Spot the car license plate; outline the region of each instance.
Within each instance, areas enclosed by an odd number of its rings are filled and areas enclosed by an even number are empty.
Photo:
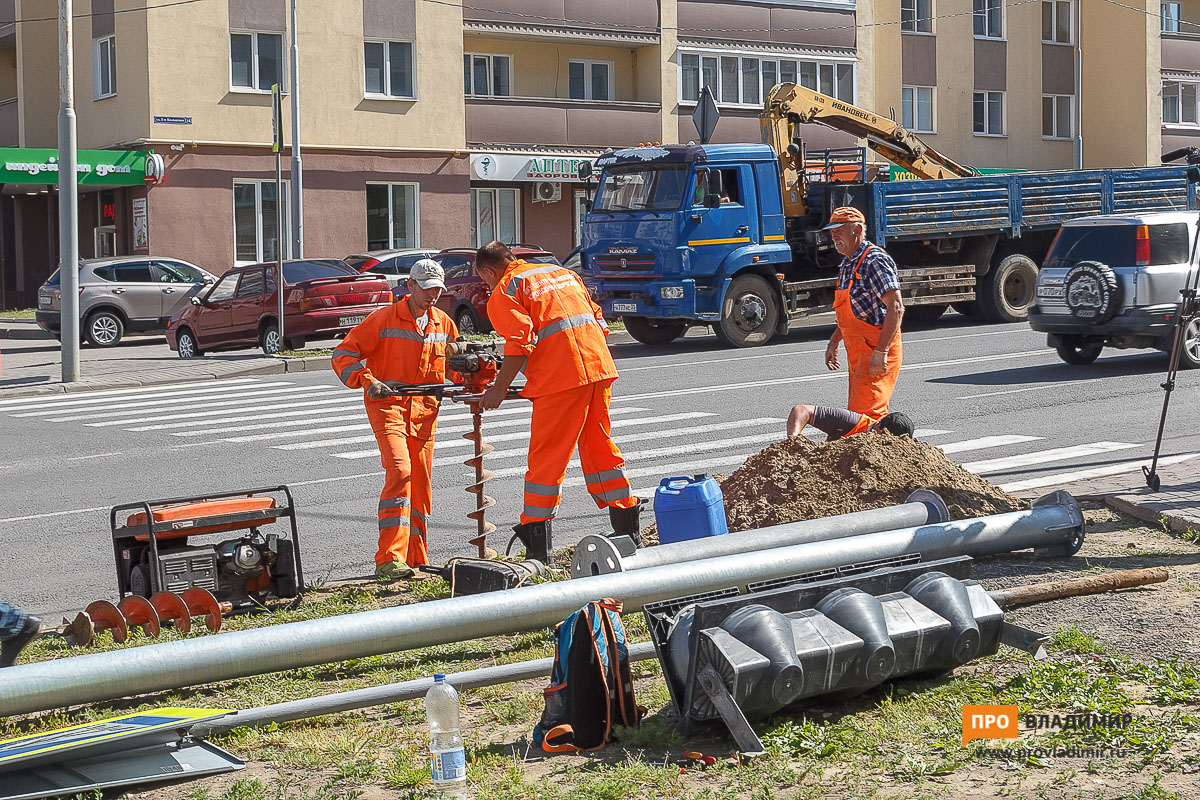
[[[353,326],[362,322],[366,319],[366,315],[355,315],[353,316],[343,316],[339,318],[339,326]]]
[[[1038,297],[1053,298],[1062,298],[1066,296],[1066,286],[1043,286],[1038,288],[1037,293]]]
[[[612,306],[613,312],[637,312],[637,303],[624,303],[614,302]]]
[[[39,296],[38,301],[39,308],[49,308],[52,302],[51,298],[46,296]]]

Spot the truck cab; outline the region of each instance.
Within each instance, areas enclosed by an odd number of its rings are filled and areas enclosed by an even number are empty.
[[[714,324],[718,337],[737,345],[753,343],[755,335],[765,339],[787,320],[779,300],[779,276],[791,261],[779,191],[778,162],[772,149],[764,144],[642,147],[606,153],[595,162],[602,171],[595,196],[584,222],[582,235],[586,277],[607,317],[623,317],[632,336],[646,343],[666,343],[683,333],[689,324]],[[730,324],[722,325],[722,303],[734,302]]]

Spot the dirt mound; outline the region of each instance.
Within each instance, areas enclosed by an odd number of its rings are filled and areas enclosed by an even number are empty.
[[[721,484],[730,532],[836,515],[902,503],[912,491],[923,488],[937,492],[945,501],[953,520],[1025,509],[1028,505],[950,461],[939,448],[910,438],[887,435],[862,434],[830,442],[815,443],[800,436],[775,443],[750,458]]]

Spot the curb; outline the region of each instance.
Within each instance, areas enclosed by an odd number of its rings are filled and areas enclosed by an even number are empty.
[[[1182,509],[1168,510],[1152,507],[1164,503],[1145,503],[1137,501],[1138,495],[1122,494],[1105,495],[1105,504],[1118,512],[1129,515],[1152,525],[1164,524],[1171,532],[1180,533],[1200,527],[1200,508],[1194,507],[1190,512]]]
[[[54,383],[31,386],[0,387],[0,399],[6,399],[113,389],[147,387],[165,383],[178,383],[181,379],[179,375],[165,376],[154,375],[134,376],[69,383]],[[262,364],[218,373],[212,372],[202,372],[184,380],[201,381],[235,377],[306,372],[314,372],[330,368],[332,356],[318,356],[306,358],[277,358],[274,363]]]
[[[25,340],[53,340],[55,337],[50,333],[39,328],[27,329],[0,327],[0,339]]]

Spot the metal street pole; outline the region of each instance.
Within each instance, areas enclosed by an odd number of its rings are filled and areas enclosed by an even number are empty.
[[[80,380],[79,261],[78,226],[77,162],[76,116],[74,111],[73,66],[72,0],[59,0],[59,51],[60,107],[58,117],[58,159],[60,280],[61,294],[60,302],[61,378],[64,383]]]
[[[277,302],[277,330],[278,336],[277,351],[284,349],[284,338],[285,286],[283,265],[285,244],[283,222],[285,211],[283,192],[281,152],[283,139],[282,130],[281,86],[276,82],[272,87],[273,127],[273,141],[272,145],[275,161],[275,204],[276,240],[275,247]]]
[[[290,7],[291,18],[290,59],[290,87],[292,154],[290,172],[291,177],[292,245],[290,254],[292,258],[303,258],[303,203],[302,199],[303,177],[300,138],[300,119],[297,28],[297,0],[291,0]]]

